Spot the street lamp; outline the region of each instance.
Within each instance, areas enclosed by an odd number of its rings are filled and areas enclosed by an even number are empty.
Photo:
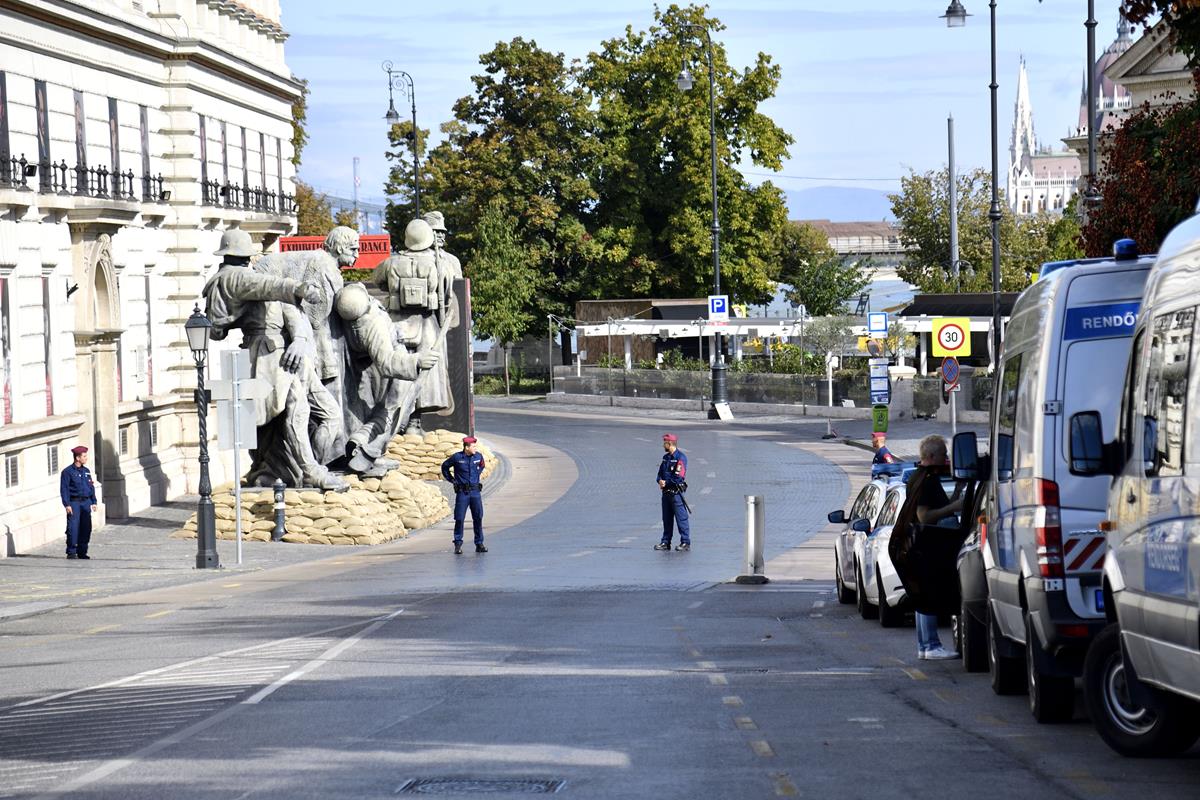
[[[413,185],[415,210],[414,217],[420,217],[419,159],[418,144],[418,133],[415,102],[415,87],[412,77],[406,71],[393,69],[393,64],[390,60],[383,62],[382,69],[388,74],[389,100],[389,107],[385,117],[389,127],[399,123],[400,117],[394,105],[393,88],[398,88],[409,96],[411,104],[412,129],[406,137],[412,144],[414,172],[413,177]]]
[[[991,73],[990,92],[991,114],[991,200],[988,217],[991,222],[992,285],[992,324],[993,362],[998,364],[1001,348],[1000,305],[1000,251],[999,226],[1002,215],[1000,210],[998,196],[998,130],[996,46],[996,0],[990,0],[990,57]],[[941,18],[945,19],[948,27],[961,27],[965,25],[968,14],[959,0],[953,0]]]
[[[220,564],[216,548],[215,514],[208,466],[209,460],[207,445],[207,396],[204,384],[204,371],[208,353],[208,346],[211,330],[211,322],[200,310],[197,304],[185,324],[187,339],[197,370],[197,387],[195,395],[198,419],[199,457],[200,468],[199,499],[197,513],[197,546],[196,569],[218,568]]]
[[[685,29],[704,32],[709,84],[712,203],[712,242],[714,273],[714,295],[721,295],[719,241],[720,235],[717,176],[717,152],[715,118],[715,80],[711,36],[707,27],[696,24],[686,24]],[[726,366],[724,361],[722,333],[718,330],[715,335],[716,353],[712,368],[712,405],[708,415],[710,419],[719,419],[718,404],[728,404],[726,377]],[[681,91],[689,91],[694,85],[693,75],[685,62],[676,80],[677,86]]]
[[[1096,135],[1097,98],[1094,77],[1096,60],[1095,55],[1095,29],[1097,25],[1094,9],[1094,0],[1088,0],[1088,17],[1084,24],[1087,31],[1087,62],[1086,81],[1088,100],[1087,125],[1088,147],[1088,173],[1083,193],[1081,207],[1085,221],[1093,207],[1099,204],[1102,198],[1095,186],[1096,170]]]

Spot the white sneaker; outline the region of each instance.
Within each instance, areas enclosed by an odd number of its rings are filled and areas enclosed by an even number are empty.
[[[924,652],[922,657],[926,660],[945,660],[956,659],[960,657],[958,652],[946,649],[943,647],[937,647]]]
[[[917,656],[918,660],[926,660],[927,656],[927,651],[923,650],[919,650]]]

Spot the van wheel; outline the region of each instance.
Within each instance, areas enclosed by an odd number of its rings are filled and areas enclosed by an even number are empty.
[[[844,583],[840,561],[835,548],[835,578],[837,594],[837,598],[840,604],[850,604],[855,602],[855,591],[850,589]]]
[[[856,567],[857,589],[856,594],[857,608],[860,615],[864,620],[875,620],[878,614],[878,608],[867,601],[864,581],[861,568],[856,561]]]
[[[1175,696],[1168,697],[1146,686],[1156,701],[1152,707],[1141,707],[1132,698],[1128,682],[1137,678],[1127,673],[1121,651],[1119,625],[1114,623],[1106,627],[1089,646],[1084,665],[1084,698],[1089,715],[1099,735],[1113,750],[1127,756],[1173,756],[1186,751],[1200,736],[1200,725],[1196,705]]]
[[[1025,662],[1030,711],[1039,723],[1054,723],[1071,721],[1074,711],[1074,681],[1072,677],[1045,673],[1040,669],[1038,656],[1043,650],[1030,616],[1026,614],[1025,620],[1026,636]]]
[[[903,611],[889,605],[879,571],[876,566],[876,576],[877,592],[879,600],[878,607],[878,615],[881,626],[885,628],[892,628],[899,627],[904,623],[905,615]]]
[[[960,607],[957,623],[959,651],[962,655],[964,669],[968,672],[983,672],[988,671],[988,655],[987,632],[986,627],[971,615],[963,602]]]
[[[997,623],[993,617],[989,607],[987,633],[988,665],[992,689],[996,695],[1014,695],[1022,693],[1025,689],[1025,673],[1021,659],[1000,655],[998,642],[1001,635]]]

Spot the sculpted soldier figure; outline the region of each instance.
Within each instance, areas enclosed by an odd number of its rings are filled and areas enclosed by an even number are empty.
[[[418,372],[436,367],[440,356],[434,351],[409,353],[388,313],[378,301],[371,297],[362,283],[350,283],[337,294],[335,308],[345,327],[344,413],[349,440],[346,451],[350,468],[366,476],[380,476],[400,465],[384,456],[388,442],[405,427],[416,400]]]
[[[309,321],[297,308],[302,301],[317,303],[321,294],[315,285],[249,268],[250,258],[258,252],[248,234],[236,228],[225,231],[215,255],[224,257],[219,269],[204,287],[207,313],[212,323],[212,338],[222,341],[234,327],[243,330],[242,347],[249,351],[252,376],[265,379],[271,388],[266,397],[255,402],[260,447],[253,451],[249,481],[269,486],[277,476],[290,486],[313,486],[325,489],[343,489],[346,485],[314,457],[309,428],[313,416],[309,396],[316,378],[309,356],[313,333]],[[318,427],[341,427],[340,417],[330,419],[325,413],[317,419]]]
[[[389,311],[397,322],[403,342],[410,351],[421,353],[433,352],[439,355],[438,363],[430,370],[419,375],[416,407],[407,426],[408,430],[420,430],[420,413],[453,409],[445,356],[445,336],[449,328],[457,324],[456,303],[452,289],[452,272],[448,267],[440,268],[433,229],[425,220],[419,219],[409,223],[405,231],[405,250],[381,263],[375,270],[374,280],[389,293]]]

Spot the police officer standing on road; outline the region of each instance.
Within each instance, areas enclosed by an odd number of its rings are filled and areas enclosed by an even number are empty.
[[[66,535],[67,541],[66,551],[68,559],[89,559],[88,550],[92,528],[92,514],[96,509],[97,500],[93,481],[89,470],[85,465],[88,458],[88,447],[80,445],[72,449],[73,463],[62,470],[60,480],[60,495],[67,517]]]
[[[441,468],[444,479],[453,484],[456,493],[454,515],[454,552],[461,555],[466,509],[470,508],[473,526],[475,549],[477,553],[485,553],[489,550],[484,546],[483,523],[483,507],[481,495],[481,478],[485,463],[482,455],[477,453],[475,446],[477,442],[476,437],[468,436],[463,438],[463,449],[443,462]]]
[[[680,542],[676,549],[682,551],[690,551],[690,535],[689,512],[684,496],[687,488],[686,477],[687,457],[677,446],[678,439],[676,435],[668,433],[663,435],[663,445],[665,452],[658,470],[657,481],[661,491],[661,500],[663,524],[662,540],[653,549],[660,551],[670,551],[674,525],[678,525]]]

